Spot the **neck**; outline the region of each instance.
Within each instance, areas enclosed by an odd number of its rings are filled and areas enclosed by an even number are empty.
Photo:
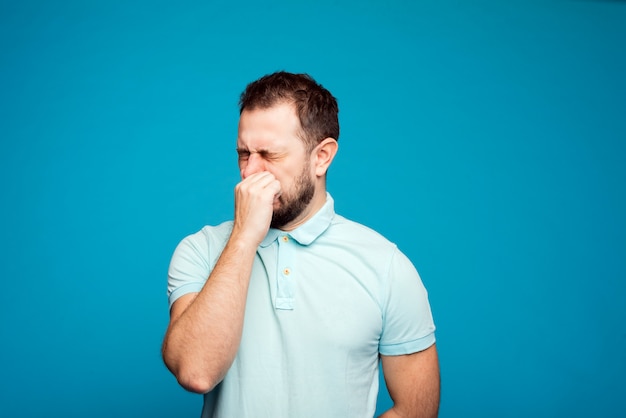
[[[304,211],[298,217],[288,224],[279,229],[283,231],[291,231],[297,228],[305,223],[310,219],[323,207],[326,202],[326,191],[325,187],[317,187],[314,195],[311,201]]]

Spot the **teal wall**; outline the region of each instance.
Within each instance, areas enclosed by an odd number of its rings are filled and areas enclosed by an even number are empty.
[[[27,0],[0,4],[0,264],[2,268],[0,417],[198,417],[202,398],[182,391],[161,363],[159,349],[167,322],[166,271],[173,248],[184,235],[232,217],[232,189],[238,178],[234,149],[238,95],[248,81],[278,69],[310,73],[339,98],[342,129],[340,152],[330,173],[329,186],[339,213],[377,229],[393,241],[415,262],[429,291],[437,324],[442,376],[441,417],[625,417],[626,411],[626,3],[617,1],[318,1],[38,2]],[[382,392],[378,410],[389,407],[388,394]]]

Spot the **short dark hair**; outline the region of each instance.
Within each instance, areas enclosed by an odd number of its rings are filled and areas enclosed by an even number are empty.
[[[266,109],[281,103],[294,103],[302,130],[302,138],[310,151],[320,142],[328,136],[338,141],[339,133],[338,108],[337,101],[331,93],[307,74],[296,74],[280,71],[265,76],[247,85],[239,100],[240,114],[245,110]]]

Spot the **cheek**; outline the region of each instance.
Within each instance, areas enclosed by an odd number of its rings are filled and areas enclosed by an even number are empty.
[[[281,186],[281,192],[283,196],[288,195],[290,195],[289,194],[291,190],[291,185],[292,183],[288,177],[278,177],[277,175],[277,180],[278,180]]]

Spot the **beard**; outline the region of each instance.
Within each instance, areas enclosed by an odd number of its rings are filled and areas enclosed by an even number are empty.
[[[280,207],[274,210],[271,222],[270,227],[280,229],[298,217],[304,211],[311,201],[314,195],[315,189],[314,181],[310,178],[309,169],[309,164],[306,164],[300,176],[295,179],[294,185],[295,191],[288,195],[282,194],[279,198]]]

